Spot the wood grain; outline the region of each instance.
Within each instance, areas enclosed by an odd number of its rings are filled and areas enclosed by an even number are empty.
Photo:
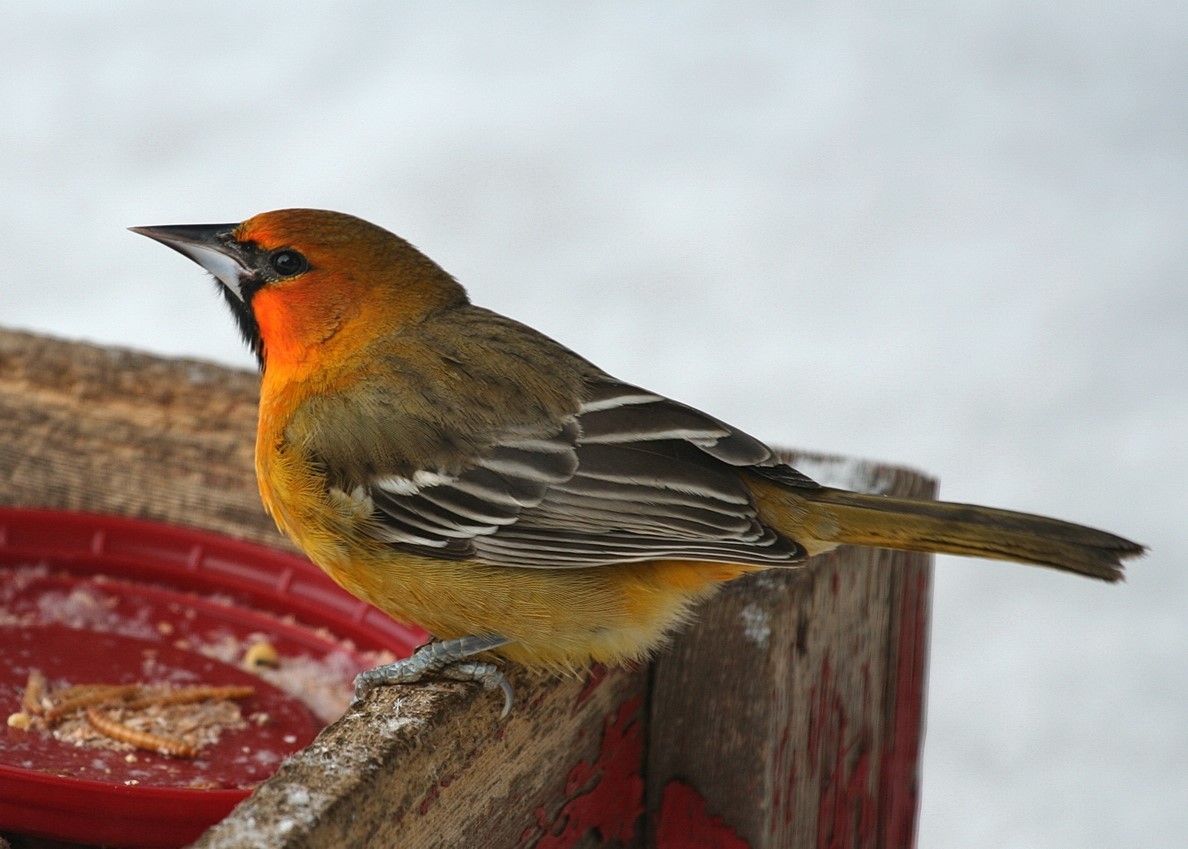
[[[252,463],[259,379],[253,374],[190,360],[166,360],[129,351],[61,341],[20,332],[0,331],[0,503],[118,514],[190,525],[279,546],[286,545],[260,506]]]

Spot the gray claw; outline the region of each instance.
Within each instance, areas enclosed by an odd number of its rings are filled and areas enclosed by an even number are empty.
[[[417,649],[410,657],[363,671],[355,678],[352,704],[361,700],[378,687],[393,684],[414,683],[434,674],[454,680],[479,682],[490,691],[498,687],[505,694],[501,719],[508,715],[514,701],[514,691],[510,683],[495,664],[464,659],[470,656],[510,642],[503,637],[489,636],[485,637],[467,637],[430,643]]]

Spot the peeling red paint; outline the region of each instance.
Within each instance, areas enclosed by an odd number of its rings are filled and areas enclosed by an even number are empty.
[[[529,706],[533,708],[538,708],[545,702],[549,694],[548,690],[542,688],[536,693],[528,703]]]
[[[419,807],[419,812],[421,816],[425,816],[434,803],[438,798],[440,794],[440,787],[436,784],[431,786],[423,798]]]
[[[429,787],[418,808],[420,815],[426,815],[435,802],[439,799],[442,789],[449,787],[458,775],[451,775],[443,778]]]
[[[695,789],[686,783],[674,780],[665,785],[659,811],[656,817],[655,849],[749,849],[749,844],[727,825],[722,817],[708,814],[706,801]]]
[[[854,730],[844,702],[836,687],[828,655],[823,662],[817,685],[813,688],[810,708],[808,750],[809,767],[821,776],[816,845],[820,849],[876,845],[877,801],[870,785],[871,756],[869,751],[870,731],[864,722]]]
[[[794,833],[793,824],[800,817],[816,823],[816,848],[850,847],[907,849],[914,845],[919,792],[919,771],[927,655],[929,571],[915,569],[905,580],[901,605],[896,618],[895,655],[883,690],[861,643],[841,654],[826,655],[820,663],[808,699],[809,716],[805,734],[796,734],[786,719],[773,743],[771,805],[766,822],[768,839]],[[857,663],[857,703],[846,703],[839,692],[835,665]],[[876,738],[871,728],[880,721],[889,723]],[[805,799],[806,789],[814,795]]]
[[[906,580],[901,605],[899,642],[896,660],[896,683],[892,716],[893,732],[880,761],[880,818],[879,831],[885,846],[909,847],[914,845],[919,798],[919,757],[922,740],[927,658],[929,571],[921,569]]]
[[[775,779],[772,791],[772,802],[769,823],[769,830],[771,834],[781,833],[781,824],[790,825],[795,817],[794,789],[797,783],[798,775],[797,759],[798,749],[791,742],[791,729],[789,721],[785,718],[779,740],[774,751],[772,773]],[[787,779],[781,783],[781,777]]]
[[[568,800],[550,822],[544,807],[535,810],[536,832],[540,837],[535,849],[569,849],[595,830],[605,844],[612,841],[627,842],[634,836],[636,823],[644,811],[644,783],[642,775],[643,735],[641,711],[642,698],[635,697],[623,703],[605,723],[599,755],[593,763],[580,762],[567,774],[565,791]],[[530,842],[533,835],[531,827],[522,836],[521,843]]]

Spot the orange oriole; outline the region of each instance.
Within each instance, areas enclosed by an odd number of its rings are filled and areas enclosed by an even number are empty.
[[[778,460],[766,444],[714,417],[611,376],[567,348],[516,321],[471,304],[462,285],[404,239],[360,219],[329,211],[291,209],[260,214],[239,224],[132,228],[188,256],[213,274],[263,372],[255,464],[263,503],[281,530],[346,589],[396,618],[423,626],[439,640],[401,663],[364,673],[357,683],[361,694],[378,684],[414,680],[429,670],[508,687],[492,664],[466,659],[485,650],[527,665],[565,669],[648,656],[719,584],[756,569],[796,566],[807,557],[846,544],[997,558],[1043,565],[1115,582],[1122,576],[1122,560],[1142,553],[1142,546],[1108,533],[1060,521],[976,506],[872,496],[821,486]]]

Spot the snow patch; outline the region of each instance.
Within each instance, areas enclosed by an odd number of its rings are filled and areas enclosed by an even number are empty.
[[[743,623],[743,632],[746,638],[760,648],[765,649],[770,645],[771,629],[769,613],[753,602],[743,608],[740,615]]]

